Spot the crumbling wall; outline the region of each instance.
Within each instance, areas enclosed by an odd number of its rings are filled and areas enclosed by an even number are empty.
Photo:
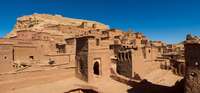
[[[80,38],[76,39],[76,62],[77,70],[76,68],[77,77],[86,81],[88,80],[88,39],[86,38]]]
[[[132,63],[133,65],[132,57],[132,53],[131,49],[126,49],[126,47],[124,46],[119,45],[116,45],[112,46],[112,47],[116,57],[117,57],[116,70],[118,74],[123,76],[131,78],[133,76],[132,74],[133,70],[132,67],[133,69]]]
[[[186,75],[185,77],[186,83],[185,85],[186,93],[200,93],[200,88],[199,90],[200,86],[200,44],[185,44],[185,51],[186,67]]]
[[[118,56],[119,54],[118,59],[119,57],[117,64],[117,72],[121,75],[128,77],[130,77],[131,79],[132,75],[132,58],[131,51],[121,51],[123,52],[119,52]]]

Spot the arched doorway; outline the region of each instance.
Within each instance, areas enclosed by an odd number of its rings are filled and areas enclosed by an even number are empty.
[[[93,66],[93,71],[95,75],[100,75],[99,62],[96,61]]]

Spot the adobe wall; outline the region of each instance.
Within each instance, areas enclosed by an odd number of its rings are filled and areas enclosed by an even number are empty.
[[[71,62],[71,59],[72,57],[70,57],[70,54],[59,54],[59,55],[46,55],[47,58],[47,62],[46,63],[48,63],[51,60],[55,62],[54,65],[63,65],[63,64],[68,64],[73,62]],[[45,63],[45,62],[44,63]]]
[[[17,39],[26,40],[31,40],[31,39],[35,38],[35,36],[36,32],[32,31],[24,30],[20,31],[17,31]]]
[[[160,63],[153,61],[145,61],[144,57],[142,52],[143,52],[142,48],[137,48],[139,49],[133,50],[132,55],[133,69],[133,74],[137,74],[141,77],[143,77],[153,71],[153,70],[160,69]],[[151,57],[150,53],[148,56]]]
[[[186,71],[185,82],[186,80],[185,89],[186,92],[184,93],[200,93],[200,81],[199,83],[200,79],[200,69],[199,71],[200,67],[200,44],[198,43],[186,43],[185,46],[185,51],[186,67]]]
[[[35,52],[37,52],[37,55],[38,59],[36,59],[40,62],[39,63],[43,64],[47,64],[48,63],[50,58],[49,55],[55,55],[56,51],[55,45],[56,47],[55,43],[48,41],[35,40],[33,44],[35,46],[36,46]]]
[[[110,75],[110,66],[111,62],[110,55],[109,45],[107,45],[105,47],[106,42],[108,44],[108,41],[100,41],[100,44],[98,45],[96,45],[96,39],[89,39],[88,45],[89,43],[88,58],[88,82],[94,82],[104,79],[108,79]],[[95,74],[94,69],[95,69],[94,66],[95,62],[98,62],[99,66],[99,75]]]
[[[38,60],[38,53],[36,47],[28,46],[14,46],[14,60],[17,62],[24,62],[29,64],[35,60]]]
[[[75,65],[76,58],[75,60],[76,52],[76,39],[74,38],[70,39],[68,43],[66,39],[66,48],[65,46],[66,50],[66,54],[70,54],[69,57],[70,58],[69,61],[70,62]]]
[[[77,77],[82,80],[87,81],[88,81],[88,39],[86,38],[76,38],[76,61],[75,61],[77,69],[76,67],[76,77]]]
[[[13,50],[12,45],[6,45],[2,44],[4,45],[0,44],[0,73],[9,72],[7,71],[12,71],[13,69],[12,64],[13,66],[12,62],[13,64],[13,57],[12,53],[13,55]]]

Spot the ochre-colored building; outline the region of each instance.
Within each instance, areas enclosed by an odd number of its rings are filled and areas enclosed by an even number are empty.
[[[8,34],[5,38],[0,38],[0,67],[2,72],[12,71],[12,70],[29,66],[42,65],[62,65],[73,66],[76,72],[76,76],[83,80],[90,82],[96,81],[102,79],[108,78],[112,74],[123,76],[127,78],[134,78],[136,75],[141,77],[141,78],[151,71],[160,68],[160,63],[156,61],[163,53],[166,45],[160,41],[151,41],[145,37],[142,33],[134,32],[127,32],[116,29],[110,29],[108,26],[98,22],[83,20],[72,19],[68,18],[64,18],[60,16],[56,16],[41,14],[34,14],[34,15],[18,18],[16,25],[12,32]]]

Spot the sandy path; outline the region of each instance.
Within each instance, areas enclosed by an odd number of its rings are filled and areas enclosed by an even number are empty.
[[[172,86],[177,82],[175,81],[180,80],[183,78],[179,76],[173,74],[172,71],[158,69],[158,70],[153,71],[145,76],[144,78],[151,82],[155,84],[167,86]]]
[[[101,92],[99,93],[127,93],[127,90],[131,88],[131,87],[128,86],[124,84],[118,82],[111,79],[109,79],[97,82],[92,83],[88,83],[81,80],[77,78],[73,77],[67,79],[56,81],[51,83],[43,84],[35,86],[28,87],[19,89],[18,90],[14,90],[7,93],[63,93],[68,91],[72,89],[80,88],[84,87],[85,88],[93,88],[99,91]]]
[[[32,72],[24,73],[14,74],[4,75],[0,76],[0,93],[5,93],[6,91],[15,90],[21,88],[33,86],[38,85],[54,82],[60,80],[74,76],[74,70],[70,69],[55,69],[53,70],[42,71]]]

